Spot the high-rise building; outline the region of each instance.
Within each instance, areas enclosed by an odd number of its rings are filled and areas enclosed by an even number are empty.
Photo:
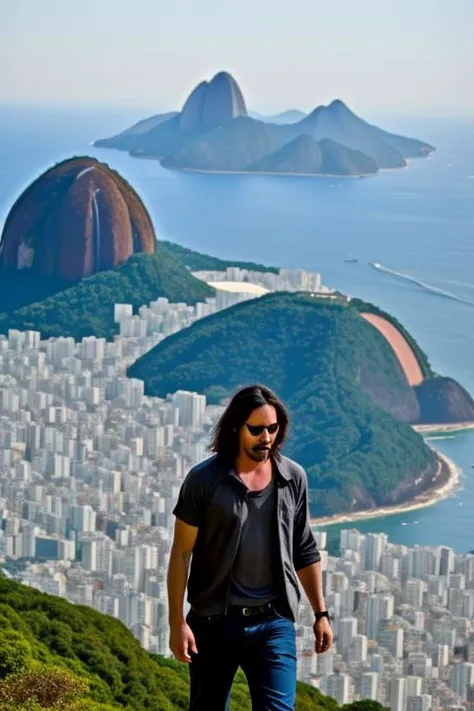
[[[380,622],[376,638],[379,645],[387,649],[393,657],[401,659],[403,656],[404,630],[384,620]]]
[[[406,679],[402,677],[396,677],[391,680],[390,709],[392,711],[405,711],[406,707],[406,696],[407,698],[406,689]]]
[[[456,560],[455,552],[451,548],[447,547],[441,547],[440,552],[440,575],[444,576],[448,575],[455,570],[455,558]]]
[[[367,606],[365,629],[366,636],[370,639],[376,639],[379,621],[383,619],[388,619],[393,617],[394,605],[394,599],[392,594],[373,594],[368,597]]]
[[[357,618],[353,617],[342,618],[338,621],[337,628],[337,644],[338,652],[342,653],[347,650],[352,639],[357,633],[357,627],[358,623]]]
[[[348,650],[347,655],[349,662],[362,663],[367,659],[367,638],[365,635],[357,634],[352,637]]]
[[[172,399],[173,406],[179,410],[179,425],[183,427],[191,427],[200,425],[202,423],[206,406],[206,397],[195,392],[179,390],[173,394]]]
[[[406,676],[406,688],[407,698],[413,696],[418,696],[422,694],[422,689],[423,679],[418,676]]]
[[[404,585],[402,591],[403,597],[403,601],[417,609],[421,609],[423,605],[423,597],[424,591],[427,587],[424,581],[416,579],[408,579]]]
[[[361,678],[360,685],[360,695],[361,699],[367,699],[378,700],[379,674],[373,671],[363,673]]]
[[[326,680],[326,694],[336,700],[341,705],[349,703],[349,676],[346,674],[335,673],[328,676]]]
[[[474,683],[474,663],[458,662],[453,665],[451,670],[450,681],[450,688],[463,700],[467,699],[468,686],[473,685]]]
[[[411,696],[407,698],[407,711],[431,711],[432,707],[432,696],[429,694],[422,694],[415,696]]]
[[[369,570],[379,571],[380,567],[381,559],[389,537],[383,533],[369,533],[366,535],[365,546],[365,568]]]

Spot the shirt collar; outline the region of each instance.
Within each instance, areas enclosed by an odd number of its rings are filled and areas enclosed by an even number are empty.
[[[293,476],[285,458],[281,456],[277,457],[271,455],[272,462],[275,470],[277,479],[283,480],[285,483],[291,480]],[[221,460],[225,468],[226,473],[230,475],[242,485],[243,483],[236,474],[233,463],[229,462],[230,461],[225,462]]]

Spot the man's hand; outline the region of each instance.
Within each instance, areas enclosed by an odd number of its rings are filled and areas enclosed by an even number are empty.
[[[187,663],[191,662],[190,652],[198,654],[194,635],[191,629],[187,623],[184,621],[177,624],[171,625],[169,645],[173,654],[177,660]]]
[[[319,620],[314,622],[313,629],[315,637],[315,651],[317,654],[321,654],[327,651],[331,648],[333,640],[333,632],[327,617],[323,617]]]

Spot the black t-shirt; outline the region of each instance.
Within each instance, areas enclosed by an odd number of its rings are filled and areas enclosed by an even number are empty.
[[[246,519],[243,523],[239,545],[232,570],[231,586],[229,593],[229,603],[239,605],[260,605],[275,599],[277,595],[275,562],[276,510],[276,491],[275,476],[264,489],[247,493],[248,514]]]

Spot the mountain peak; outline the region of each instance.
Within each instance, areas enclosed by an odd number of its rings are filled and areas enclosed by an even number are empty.
[[[346,104],[340,99],[335,99],[328,105],[327,109],[342,109],[349,110]]]
[[[149,214],[137,193],[118,173],[94,158],[84,156],[67,159],[47,170],[28,186],[13,205],[6,220],[0,245],[0,269],[31,269],[31,273],[47,277],[56,276],[71,282],[121,264],[136,252],[154,253],[156,245],[155,235]]]
[[[247,111],[244,99],[240,88],[236,81],[231,74],[225,71],[219,71],[210,82],[203,81],[195,87],[184,104],[179,123],[180,130],[187,131],[207,131],[222,125],[239,116],[247,116]]]

